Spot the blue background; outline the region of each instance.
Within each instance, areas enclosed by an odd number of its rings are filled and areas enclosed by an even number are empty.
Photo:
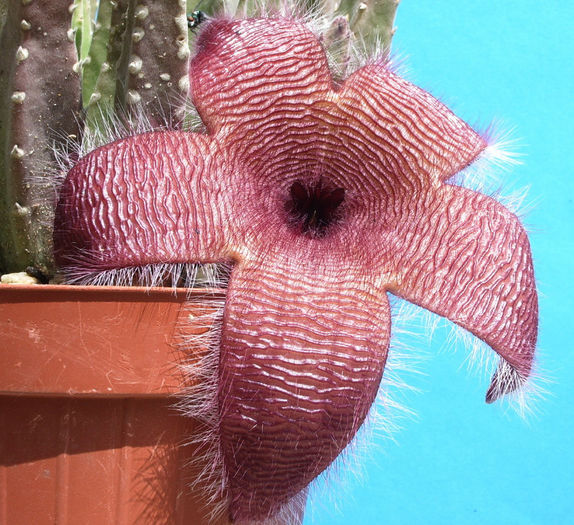
[[[467,354],[460,344],[456,352],[446,351],[449,328],[438,328],[431,341],[401,337],[405,344],[416,349],[413,354],[429,356],[415,367],[423,374],[403,375],[403,379],[421,392],[403,392],[402,401],[417,414],[400,421],[402,429],[393,433],[394,441],[377,436],[366,447],[359,476],[348,473],[356,467],[341,468],[323,490],[312,491],[304,524],[458,524],[521,525],[574,523],[574,353],[571,347],[574,331],[574,152],[574,3],[566,1],[507,0],[503,1],[403,0],[398,8],[393,53],[404,59],[407,78],[439,97],[461,117],[484,128],[492,119],[503,123],[502,129],[514,128],[524,163],[502,178],[502,191],[530,185],[528,201],[534,205],[523,221],[530,232],[540,303],[539,363],[550,382],[544,385],[549,394],[535,405],[536,414],[523,420],[503,404],[486,405],[483,399],[489,380],[481,375],[468,373],[463,363]]]

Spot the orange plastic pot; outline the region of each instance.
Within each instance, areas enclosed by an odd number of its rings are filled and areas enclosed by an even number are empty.
[[[192,445],[185,445],[200,428],[198,421],[182,416],[173,406],[191,378],[185,377],[179,365],[190,358],[178,344],[182,325],[189,331],[206,331],[206,326],[194,327],[193,317],[214,309],[222,297],[199,291],[156,289],[149,291],[138,288],[1,285],[0,295],[0,523],[4,525],[42,524],[188,524],[227,523],[208,519],[210,507],[198,477],[202,462],[189,463],[199,453]]]

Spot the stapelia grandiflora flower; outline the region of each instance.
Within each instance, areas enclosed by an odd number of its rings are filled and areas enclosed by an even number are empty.
[[[362,424],[377,393],[387,358],[390,331],[389,292],[446,317],[482,339],[500,355],[500,363],[487,394],[487,402],[520,387],[530,374],[537,334],[537,300],[528,238],[515,215],[491,198],[448,182],[486,152],[488,142],[431,95],[396,75],[384,61],[373,61],[340,82],[333,80],[321,42],[302,22],[278,18],[241,20],[216,19],[205,23],[197,42],[197,53],[191,62],[191,97],[206,128],[202,132],[164,131],[135,135],[99,148],[79,160],[68,175],[62,189],[55,222],[55,247],[60,267],[87,277],[108,270],[162,264],[225,262],[232,266],[223,320],[217,381],[218,439],[231,520],[239,522],[269,518],[301,491],[338,456]]]

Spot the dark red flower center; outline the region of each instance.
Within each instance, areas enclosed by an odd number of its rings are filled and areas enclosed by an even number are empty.
[[[289,197],[285,205],[291,223],[302,233],[311,237],[324,237],[328,232],[330,227],[342,218],[342,206],[345,196],[345,189],[333,185],[327,178],[320,177],[312,182],[295,181],[291,186],[289,192]]]

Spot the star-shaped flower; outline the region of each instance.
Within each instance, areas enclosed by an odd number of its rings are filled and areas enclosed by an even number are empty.
[[[487,342],[502,358],[487,395],[487,402],[520,386],[530,373],[537,333],[537,300],[528,238],[515,215],[490,198],[447,182],[486,150],[487,141],[429,94],[396,75],[383,61],[366,65],[340,83],[333,81],[320,40],[301,22],[278,19],[218,20],[207,22],[197,41],[197,54],[191,63],[191,94],[205,127],[205,133],[171,131],[140,134],[101,147],[79,160],[64,182],[56,215],[55,246],[60,266],[85,274],[158,263],[225,262],[232,264],[222,328],[217,392],[219,441],[231,518],[237,521],[269,518],[328,466],[356,434],[375,397],[387,359],[390,329],[388,291],[448,318]]]

